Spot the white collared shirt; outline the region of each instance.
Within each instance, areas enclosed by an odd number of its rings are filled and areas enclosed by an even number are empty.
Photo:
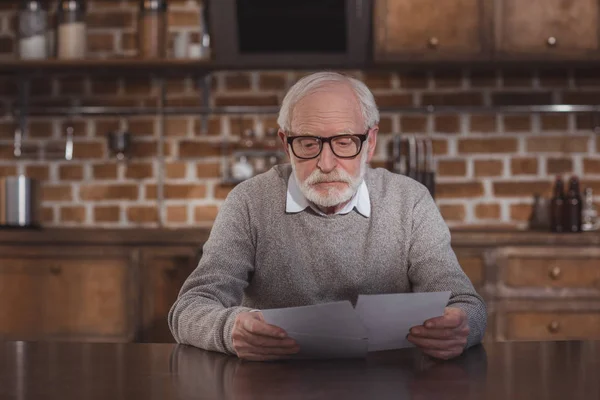
[[[319,214],[324,215],[317,207],[310,203],[302,193],[294,174],[292,171],[288,180],[286,207],[286,213],[297,213],[302,211],[309,207]],[[334,214],[348,214],[355,208],[362,215],[368,218],[371,212],[370,197],[364,178],[357,191],[351,199],[342,209]]]

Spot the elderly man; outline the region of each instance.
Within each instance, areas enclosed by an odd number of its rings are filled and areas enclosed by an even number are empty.
[[[376,148],[379,114],[372,94],[362,82],[336,73],[322,72],[303,77],[289,91],[283,101],[278,120],[280,138],[292,164],[278,166],[235,187],[225,201],[216,219],[199,265],[186,281],[169,315],[169,324],[176,341],[206,349],[228,353],[250,360],[268,360],[287,357],[299,351],[297,343],[280,328],[267,324],[260,313],[261,309],[291,307],[343,300],[355,302],[359,294],[372,294],[437,291],[451,291],[450,301],[443,315],[412,328],[408,339],[428,355],[443,359],[455,357],[482,339],[486,324],[486,306],[463,272],[450,245],[449,231],[427,189],[412,179],[381,169],[371,169],[367,166]]]

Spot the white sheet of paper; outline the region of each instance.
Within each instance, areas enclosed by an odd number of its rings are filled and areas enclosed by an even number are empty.
[[[298,342],[300,351],[296,358],[329,358],[362,357],[366,356],[368,343],[366,328],[348,300],[339,302],[327,303],[308,306],[263,310],[261,311],[267,323],[280,327],[286,331],[288,335]]]
[[[421,325],[428,319],[443,315],[449,299],[451,292],[444,292],[408,293],[372,295],[360,295],[357,300],[356,311],[367,328],[368,332],[368,351],[377,351],[411,347],[415,346],[406,339],[410,327]]]

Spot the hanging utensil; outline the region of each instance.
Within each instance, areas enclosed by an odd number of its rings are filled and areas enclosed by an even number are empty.
[[[66,130],[67,134],[67,139],[65,147],[65,160],[70,161],[72,160],[73,156],[73,127],[69,126]]]

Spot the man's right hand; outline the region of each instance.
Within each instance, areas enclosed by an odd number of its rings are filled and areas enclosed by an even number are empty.
[[[282,359],[299,352],[299,347],[293,339],[288,337],[286,332],[281,328],[266,323],[261,312],[245,312],[237,315],[234,324],[232,335],[233,346],[238,358],[255,361],[262,361]]]

